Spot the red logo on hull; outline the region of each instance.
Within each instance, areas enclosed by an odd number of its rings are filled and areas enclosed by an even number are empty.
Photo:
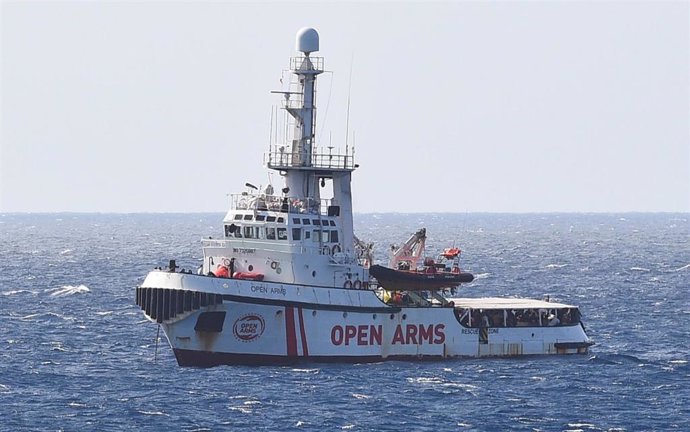
[[[259,315],[250,314],[236,320],[233,326],[233,333],[236,338],[244,342],[249,342],[261,336],[265,329],[265,320]]]

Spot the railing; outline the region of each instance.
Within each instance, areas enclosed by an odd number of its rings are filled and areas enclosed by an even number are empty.
[[[310,198],[298,198],[294,197],[260,194],[251,194],[246,192],[241,194],[231,194],[231,208],[238,210],[257,210],[272,211],[295,214],[318,214],[327,215],[328,208],[331,204],[331,199],[325,199],[317,200]]]
[[[290,69],[295,72],[314,71],[318,71],[320,72],[324,70],[324,57],[309,57],[302,56],[298,57],[290,57]]]
[[[347,151],[343,154],[339,153],[333,153],[330,148],[327,153],[322,147],[315,147],[311,157],[311,163],[308,167],[319,169],[354,170],[356,167],[354,161],[354,152]],[[307,165],[300,163],[304,158],[299,154],[295,155],[292,151],[291,146],[272,146],[264,155],[264,163],[268,168],[277,169],[295,167],[307,167]]]

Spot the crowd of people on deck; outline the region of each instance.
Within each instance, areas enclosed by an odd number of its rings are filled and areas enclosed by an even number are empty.
[[[553,308],[549,309],[541,308],[519,309],[464,309],[458,308],[455,312],[461,324],[466,327],[478,328],[499,327],[528,327],[549,326],[570,325],[579,323],[580,319],[580,311],[576,308]]]

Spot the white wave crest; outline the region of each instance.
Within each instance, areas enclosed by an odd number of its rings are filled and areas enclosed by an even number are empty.
[[[61,250],[60,255],[66,255],[71,253],[73,251],[70,249],[66,249],[62,251]]]
[[[547,268],[562,268],[567,266],[569,264],[550,264],[545,267]]]
[[[690,270],[690,264],[688,264],[686,265],[681,267],[677,269],[674,270],[677,271]]]
[[[485,279],[489,277],[490,275],[490,273],[478,273],[480,274],[475,274],[474,277],[475,280],[480,279]]]
[[[145,415],[168,416],[170,415],[160,411],[149,411],[137,410],[137,412],[138,412]]]
[[[37,293],[32,291],[26,290],[10,290],[12,291],[8,291],[0,292],[1,295],[8,296],[19,294],[25,294],[23,293],[31,294],[35,294]]]
[[[649,271],[651,270],[646,268],[640,267],[632,267],[631,266],[630,271],[650,272]]]
[[[48,290],[49,292],[52,291],[50,295],[54,297],[58,297],[70,295],[90,292],[90,290],[87,286],[83,285],[75,286],[67,285],[56,289]]]

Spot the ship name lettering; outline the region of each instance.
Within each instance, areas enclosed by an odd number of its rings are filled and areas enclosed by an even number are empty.
[[[411,324],[404,326],[400,323],[396,328],[391,345],[402,344],[421,344],[425,343],[430,344],[443,344],[445,341],[445,324],[430,324],[426,326],[422,324],[417,325]]]
[[[254,292],[267,293],[267,287],[263,285],[251,285],[251,291]]]
[[[284,296],[286,295],[286,289],[283,287],[272,287],[271,290],[271,294],[280,294]]]
[[[331,342],[334,346],[349,345],[367,346],[372,345],[382,345],[383,333],[382,325],[347,325],[343,326],[339,325],[334,325],[331,330]],[[412,344],[418,345],[425,344],[443,344],[445,341],[445,324],[430,324],[426,325],[420,324],[408,324],[404,326],[400,323],[396,328],[391,343],[392,345],[401,344],[401,345]]]
[[[356,344],[360,346],[373,345],[381,345],[382,341],[382,325],[360,325],[356,326],[352,325],[340,326],[342,325],[335,325],[331,331],[331,343],[336,346],[345,345],[347,346]]]

